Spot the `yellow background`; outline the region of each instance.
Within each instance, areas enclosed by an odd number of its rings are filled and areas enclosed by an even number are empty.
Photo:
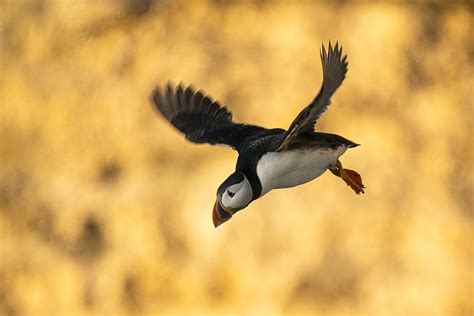
[[[304,2],[86,1],[0,1],[1,38],[0,161],[0,315],[222,315],[473,315],[473,290],[473,59],[473,6],[465,2],[372,3],[352,2]],[[153,86],[173,82],[191,83],[231,108],[237,121],[285,128],[318,91],[321,83],[320,44],[339,40],[348,56],[349,71],[329,110],[317,126],[319,130],[336,133],[363,145],[342,156],[343,166],[359,171],[367,186],[366,195],[356,196],[341,180],[328,173],[304,186],[271,192],[214,230],[210,214],[218,185],[233,171],[237,154],[229,149],[187,143],[150,105],[148,98]]]

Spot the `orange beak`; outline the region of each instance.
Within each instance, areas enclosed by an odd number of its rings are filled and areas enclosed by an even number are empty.
[[[220,203],[216,199],[213,210],[212,217],[214,225],[216,228],[220,225],[229,220],[232,216],[230,212],[221,207]]]

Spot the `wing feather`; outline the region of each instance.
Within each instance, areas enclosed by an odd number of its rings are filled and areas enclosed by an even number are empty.
[[[185,88],[180,84],[174,89],[169,82],[164,91],[159,87],[155,88],[151,95],[152,102],[156,108],[163,116],[167,120],[177,129],[183,133],[188,140],[197,143],[207,143],[215,145],[221,144],[230,146],[237,150],[241,148],[244,143],[256,135],[269,130],[262,127],[246,124],[236,123],[232,121],[232,114],[227,108],[222,106],[218,101],[213,99],[200,90],[195,92],[191,85]]]
[[[292,123],[287,131],[287,135],[278,149],[280,151],[285,149],[291,144],[292,140],[303,134],[307,134],[314,131],[314,127],[319,118],[326,112],[331,102],[331,97],[342,83],[345,78],[348,68],[347,55],[342,57],[342,46],[341,48],[337,42],[333,49],[332,45],[329,41],[328,52],[323,44],[321,51],[321,58],[323,73],[323,83],[318,94],[310,104],[302,110]]]

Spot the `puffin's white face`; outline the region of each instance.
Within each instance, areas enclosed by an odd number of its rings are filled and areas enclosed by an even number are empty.
[[[221,198],[221,203],[223,207],[227,209],[229,208],[233,210],[239,210],[245,207],[250,201],[252,197],[252,190],[249,182],[244,175],[244,179],[239,183],[229,186],[224,192]]]
[[[213,214],[213,219],[215,227],[230,219],[234,213],[246,207],[251,202],[253,195],[252,187],[246,176],[240,172],[235,172],[222,183],[217,192],[217,200],[214,207]]]

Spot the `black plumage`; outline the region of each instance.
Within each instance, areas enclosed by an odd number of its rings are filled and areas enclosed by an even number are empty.
[[[328,54],[323,44],[321,52],[321,58],[323,66],[323,83],[319,93],[311,103],[301,111],[292,123],[287,131],[280,128],[269,129],[258,126],[233,122],[231,112],[217,101],[206,95],[200,90],[195,92],[191,85],[183,89],[181,83],[174,89],[169,82],[163,93],[160,87],[155,88],[151,96],[154,105],[165,118],[174,126],[183,133],[188,140],[197,143],[204,143],[226,145],[230,146],[240,152],[253,140],[271,135],[275,136],[280,142],[275,150],[280,151],[297,148],[301,146],[328,146],[332,148],[337,145],[353,143],[337,135],[314,132],[314,125],[331,103],[330,98],[343,81],[347,72],[347,56],[342,57],[342,49],[337,42],[334,48],[329,42]]]
[[[180,84],[175,88],[169,83],[163,90],[159,87],[155,88],[151,96],[152,103],[161,114],[191,142],[227,145],[238,151],[239,155],[236,166],[236,171],[224,181],[218,190],[217,195],[220,199],[228,187],[247,179],[252,189],[252,198],[250,202],[237,208],[233,212],[243,208],[269,190],[267,181],[266,189],[262,191],[262,183],[257,170],[258,165],[264,155],[268,153],[274,153],[283,156],[294,151],[310,149],[309,152],[319,152],[322,156],[331,151],[335,155],[341,155],[347,149],[359,145],[339,135],[317,132],[313,129],[318,120],[328,108],[331,103],[331,97],[342,83],[345,78],[348,68],[347,55],[342,56],[342,49],[337,42],[334,47],[329,43],[328,52],[323,44],[321,51],[321,57],[323,72],[323,82],[319,92],[312,102],[303,109],[293,121],[287,131],[280,128],[267,129],[263,127],[233,122],[232,113],[225,107],[200,90],[196,91],[190,86],[185,88]],[[213,218],[215,222],[228,220],[234,213],[227,213],[220,200],[215,206]],[[364,187],[361,180],[354,184],[348,180],[347,175],[343,174],[345,180],[357,193],[362,192]],[[324,172],[328,168],[335,168],[338,157],[334,156],[336,160],[318,166]],[[301,174],[301,182],[295,181],[296,185],[306,182],[305,175]],[[270,175],[274,173],[271,164]],[[228,196],[232,198],[234,193],[230,192]],[[289,169],[294,167],[292,162]],[[314,177],[320,176],[319,172]]]
[[[206,95],[201,91],[195,92],[191,85],[184,89],[180,84],[174,89],[169,82],[163,94],[160,88],[153,90],[152,97],[153,103],[162,115],[174,126],[180,131],[185,134],[187,140],[197,143],[208,143],[214,145],[227,145],[239,151],[245,143],[261,135],[275,132],[265,128],[253,125],[236,123],[232,121],[232,114],[226,107],[222,107],[219,102]]]
[[[319,92],[312,102],[307,107],[302,110],[292,123],[287,131],[287,135],[278,149],[279,151],[284,150],[292,145],[290,144],[301,135],[308,134],[314,131],[314,126],[317,121],[324,113],[328,108],[331,103],[331,97],[344,80],[348,69],[347,54],[342,58],[342,47],[338,47],[338,42],[333,49],[331,43],[329,43],[328,54],[323,44],[321,51],[321,57],[323,72],[323,83]]]

